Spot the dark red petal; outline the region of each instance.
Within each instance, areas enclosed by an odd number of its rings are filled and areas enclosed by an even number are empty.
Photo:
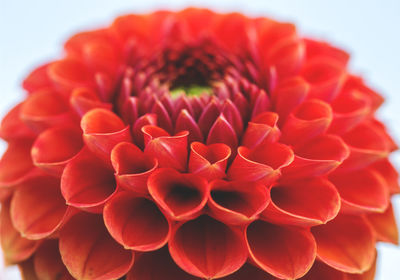
[[[28,259],[36,250],[39,244],[39,241],[30,240],[23,238],[18,231],[14,227],[10,215],[9,203],[7,202],[1,204],[0,221],[0,238],[1,246],[4,258],[6,264],[15,264],[23,261]]]
[[[35,254],[33,258],[34,268],[39,280],[55,280],[53,279],[62,280],[71,280],[75,279],[71,276],[61,260],[61,256],[59,250],[58,240],[47,240],[41,245]]]
[[[31,150],[31,156],[34,164],[53,175],[57,176],[61,176],[63,170],[67,163],[81,150],[83,146],[82,133],[80,129],[76,127],[65,126],[59,127],[51,128],[41,133],[36,139]]]
[[[203,141],[203,136],[201,131],[197,123],[196,122],[186,109],[183,109],[178,116],[175,125],[175,133],[178,133],[185,130],[189,132],[188,138],[188,142],[191,143],[195,141]]]
[[[160,101],[156,101],[151,111],[153,113],[156,115],[157,115],[158,125],[159,126],[164,129],[170,133],[174,132],[173,131],[173,126],[171,118],[169,114],[169,113],[164,106]]]
[[[333,59],[345,67],[349,61],[350,55],[346,52],[331,45],[325,42],[316,41],[309,39],[305,39],[304,41],[306,45],[306,55],[308,59],[310,59],[318,57],[322,58],[324,57],[328,57]]]
[[[303,277],[299,279],[303,280],[347,280],[344,273],[333,268],[319,261],[315,261],[310,271]]]
[[[199,142],[193,142],[191,145],[191,150],[189,162],[189,172],[192,173],[197,174],[210,181],[214,179],[220,179],[226,176],[225,172],[227,165],[227,161],[231,155],[231,151],[228,145],[220,143],[212,144],[207,146]]]
[[[31,128],[36,131],[41,131],[53,126],[60,125],[64,125],[70,123],[74,123],[73,115],[69,110],[68,104],[64,102],[61,96],[57,95],[59,94],[53,90],[49,89],[45,89],[32,93],[22,105],[20,111],[20,116],[21,120],[27,124]]]
[[[77,88],[72,91],[70,98],[70,104],[78,114],[82,117],[86,113],[91,110],[97,108],[101,108],[111,110],[113,104],[109,103],[102,102],[97,94],[93,89],[89,88],[85,88],[81,87],[82,88]]]
[[[236,150],[236,149],[238,145],[238,137],[236,133],[231,125],[227,120],[223,114],[221,112],[221,114],[210,129],[207,139],[207,145],[217,143],[223,143],[227,145],[232,149],[230,150]]]
[[[399,235],[398,228],[396,222],[394,210],[391,203],[388,208],[382,213],[372,213],[365,216],[372,227],[375,234],[378,240],[385,242],[389,242],[395,244],[399,244]]]
[[[264,270],[273,275],[279,278],[288,279],[296,279],[304,275],[311,268],[316,256],[316,246],[314,238],[309,231],[301,229],[282,227],[258,220],[248,226],[246,232],[246,239],[251,259]]]
[[[0,129],[0,137],[8,141],[13,139],[28,138],[33,138],[36,134],[20,119],[20,112],[22,107],[24,103],[20,103],[13,108],[8,113],[1,122]]]
[[[149,178],[147,183],[149,192],[158,205],[174,220],[182,220],[191,219],[199,215],[206,204],[209,192],[209,187],[207,181],[203,178],[194,174],[182,174],[173,169],[167,168],[162,168],[154,172]]]
[[[211,100],[208,104],[203,110],[201,115],[198,121],[199,126],[203,134],[204,135],[208,135],[209,131],[217,119],[220,114],[220,112],[219,108],[215,99],[211,99]]]
[[[117,144],[121,142],[131,142],[130,130],[117,115],[110,111],[105,109],[93,109],[84,115],[81,121],[81,127],[83,131],[83,138],[89,149],[97,155],[107,159],[109,158],[112,148]]]
[[[184,270],[193,275],[203,278],[218,278],[229,275],[239,269],[245,262],[247,258],[247,252],[245,243],[240,233],[233,230],[224,224],[213,219],[207,216],[201,216],[201,217],[183,224],[178,228],[171,238],[169,244],[169,248],[171,255],[175,262]]]
[[[327,130],[332,120],[332,110],[329,104],[317,99],[311,99],[302,103],[293,113],[289,115],[282,129],[282,135],[280,139],[281,142],[290,144],[297,145],[322,134]]]
[[[85,213],[79,213],[72,218],[63,228],[60,233],[60,252],[63,262],[73,277],[84,280],[100,280],[117,279],[125,275],[130,269],[134,262],[134,255],[133,251],[125,250],[122,246],[115,242],[113,238],[109,235],[103,223],[101,216]]]
[[[150,156],[157,158],[159,163],[159,167],[170,167],[176,169],[180,171],[185,171],[187,166],[187,162],[188,152],[187,147],[188,135],[188,131],[182,131],[175,135],[171,136],[164,130],[156,126],[146,125],[141,129],[144,135],[145,145],[145,153]]]
[[[278,279],[253,265],[246,263],[236,272],[232,274],[222,278],[219,279],[224,280],[244,280],[248,279],[255,280],[278,280]]]
[[[10,213],[15,228],[20,232],[22,236],[31,239],[42,239],[51,235],[58,229],[67,217],[67,211],[68,207],[60,191],[60,180],[56,178],[48,176],[38,176],[27,180],[20,184],[18,186],[11,200]]]
[[[349,155],[349,149],[342,139],[338,136],[325,134],[310,141],[300,146],[295,148],[295,155],[293,163],[282,170],[283,177],[286,179],[293,178],[299,178],[319,176],[327,174],[337,168]]]
[[[103,212],[105,224],[112,237],[127,249],[131,249],[137,251],[154,251],[164,246],[168,241],[170,233],[170,227],[169,223],[162,213],[153,202],[143,197],[139,197],[125,192],[121,192],[110,200],[106,205]]]
[[[245,132],[240,143],[244,146],[248,148],[253,148],[259,145],[263,144],[267,142],[275,142],[280,138],[281,133],[277,125],[278,119],[278,114],[271,112],[265,112],[260,114],[255,117],[249,122]]]
[[[319,259],[335,269],[345,272],[352,273],[361,273],[369,269],[373,263],[375,256],[375,240],[371,229],[363,219],[356,216],[344,215],[340,215],[325,225],[314,227],[311,230],[317,242],[317,254]]]
[[[249,149],[245,147],[238,147],[238,154],[229,169],[227,174],[229,179],[233,180],[256,181],[260,181],[265,184],[269,184],[280,176],[280,169],[290,164],[293,160],[293,151],[288,146],[278,143],[265,143],[267,144],[260,145],[254,149]]]
[[[85,149],[84,149],[71,161],[67,165],[61,177],[61,190],[67,204],[81,209],[93,212],[101,212],[104,205],[113,195],[116,191],[116,184],[113,172],[101,161]]]
[[[325,223],[336,217],[340,209],[340,197],[333,184],[324,179],[319,178],[310,180],[296,181],[288,183],[283,183],[273,186],[271,190],[271,202],[267,208],[262,214],[263,218],[277,224],[284,224],[302,226],[313,226]]]
[[[376,172],[370,169],[361,170],[343,174],[336,174],[335,172],[329,176],[329,180],[334,183],[342,199],[342,211],[357,214],[365,212],[384,212],[389,204],[389,194],[383,177]]]
[[[134,141],[139,147],[143,149],[144,147],[144,135],[142,131],[142,128],[147,125],[157,125],[157,116],[154,114],[146,114],[137,119],[132,127],[132,133],[134,140]]]
[[[49,64],[45,64],[37,68],[30,73],[25,79],[22,84],[23,88],[29,92],[33,92],[41,89],[46,88],[51,86],[51,82],[47,74]]]
[[[159,279],[168,280],[200,280],[200,279],[181,270],[174,262],[169,254],[167,247],[164,248],[151,253],[147,253],[139,256],[135,262],[135,264],[131,270],[127,275],[127,280],[161,280]]]
[[[257,218],[258,215],[266,208],[270,201],[270,196],[268,188],[263,185],[252,182],[245,182],[237,181],[229,182],[221,180],[216,180],[210,183],[210,192],[208,204],[211,216],[225,223],[234,225],[245,224]]]
[[[230,99],[226,99],[223,106],[222,107],[221,112],[224,116],[225,118],[231,125],[234,128],[236,135],[241,136],[243,131],[243,126],[244,126],[241,113],[238,109]]]
[[[261,90],[258,94],[255,101],[253,108],[252,114],[251,116],[252,118],[266,111],[269,111],[271,104],[270,100],[267,94],[264,90]]]
[[[118,185],[126,189],[137,193],[144,194],[148,194],[147,185],[147,178],[155,171],[158,166],[158,162],[155,158],[145,155],[138,147],[131,143],[127,142],[123,142],[116,145],[111,153],[111,162],[115,171],[115,174]]]

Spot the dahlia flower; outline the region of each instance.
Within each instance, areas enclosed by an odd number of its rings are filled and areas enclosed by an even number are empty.
[[[66,42],[64,56],[34,70],[23,82],[27,98],[11,110],[1,123],[1,137],[9,143],[0,163],[1,244],[7,264],[18,264],[25,280],[77,279],[84,280],[126,279],[131,280],[184,280],[207,279],[240,280],[250,279],[369,280],[374,279],[377,241],[398,243],[398,234],[390,199],[392,195],[399,192],[398,175],[387,156],[398,148],[374,113],[384,100],[359,77],[347,72],[348,54],[330,44],[299,37],[294,25],[265,18],[248,18],[238,13],[222,14],[200,9],[188,9],[178,12],[163,11],[144,15],[130,15],[119,17],[108,27],[75,35]]]

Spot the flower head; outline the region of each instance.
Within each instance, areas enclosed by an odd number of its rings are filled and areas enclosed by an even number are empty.
[[[348,54],[326,43],[298,37],[294,25],[263,18],[248,18],[238,13],[218,14],[207,10],[187,9],[177,13],[164,11],[145,15],[130,15],[117,18],[110,27],[77,34],[65,43],[65,57],[37,68],[23,82],[27,97],[3,119],[0,132],[9,145],[0,163],[0,197],[2,204],[0,220],[1,244],[8,264],[19,264],[26,279],[84,279],[172,280],[218,279],[231,280],[260,279],[373,279],[376,258],[375,241],[398,242],[397,229],[390,201],[391,195],[399,192],[398,174],[387,158],[397,147],[374,114],[384,99],[361,80],[347,71]]]

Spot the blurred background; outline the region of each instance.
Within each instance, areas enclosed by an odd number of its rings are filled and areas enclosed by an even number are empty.
[[[400,38],[399,34],[400,22],[400,0],[340,0],[332,1],[310,0],[150,0],[141,1],[129,0],[67,0],[63,1],[45,0],[0,0],[0,116],[4,116],[11,107],[24,98],[24,94],[20,86],[22,79],[36,66],[60,56],[63,42],[71,35],[79,31],[92,29],[108,25],[117,16],[122,14],[149,12],[158,9],[168,9],[177,10],[190,6],[207,7],[222,12],[236,11],[251,16],[265,16],[296,23],[302,35],[328,41],[348,51],[352,56],[350,67],[352,72],[360,74],[368,81],[369,85],[385,96],[386,102],[379,112],[379,118],[387,124],[392,135],[400,144]],[[400,248],[391,245],[379,244],[379,251],[377,280],[395,280],[400,278]],[[0,257],[0,280],[19,280],[20,276],[16,268],[4,268]],[[394,201],[397,217],[400,221],[400,196],[396,196]],[[396,152],[392,158],[398,169],[400,169],[400,153]],[[2,154],[6,146],[4,142],[0,142],[0,154]]]

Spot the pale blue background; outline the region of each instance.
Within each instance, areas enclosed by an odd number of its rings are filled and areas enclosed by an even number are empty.
[[[400,0],[394,0],[252,0],[209,0],[198,1],[172,0],[167,1],[157,0],[64,0],[0,0],[0,116],[4,115],[11,106],[24,97],[19,85],[22,79],[35,65],[59,57],[62,42],[72,34],[78,31],[108,25],[116,15],[132,12],[145,12],[161,8],[178,9],[189,6],[211,7],[219,11],[239,11],[248,15],[267,16],[294,22],[298,25],[301,34],[330,41],[352,53],[351,67],[354,72],[361,74],[369,81],[370,85],[379,90],[387,99],[386,103],[380,111],[380,118],[388,124],[391,132],[399,142],[400,136]],[[377,280],[393,280],[400,279],[400,249],[390,245],[379,245],[380,254]],[[4,270],[0,265],[0,280],[13,280],[20,279],[15,269]],[[398,218],[400,219],[400,198],[394,198]],[[400,168],[400,156],[397,152],[393,158],[398,168]],[[6,145],[0,143],[0,153]]]

